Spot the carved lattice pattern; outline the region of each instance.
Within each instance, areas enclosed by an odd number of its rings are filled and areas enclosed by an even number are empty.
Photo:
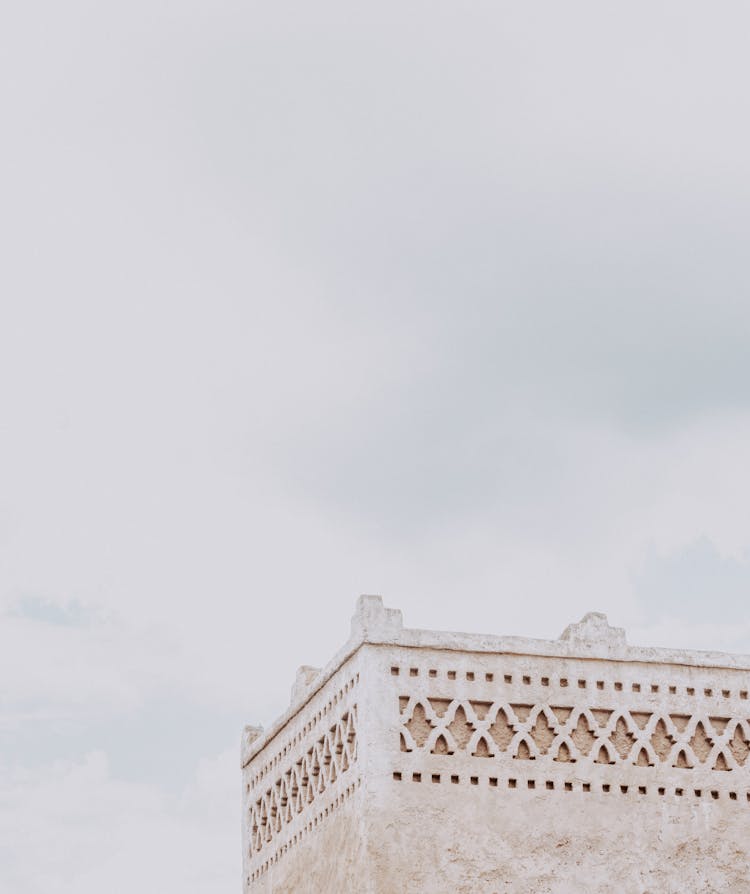
[[[670,714],[664,711],[642,711],[496,702],[491,704],[471,700],[401,697],[400,702],[401,716],[401,751],[423,751],[435,754],[462,754],[492,758],[505,756],[520,760],[532,760],[546,756],[560,762],[587,761],[602,764],[664,765],[684,769],[699,767],[720,771],[750,770],[750,723],[749,719],[701,715]]]
[[[314,803],[342,776],[348,772],[357,759],[356,704],[309,747],[305,753],[276,778],[274,784],[255,800],[250,809],[250,846],[253,853],[259,852],[299,815],[303,814]]]

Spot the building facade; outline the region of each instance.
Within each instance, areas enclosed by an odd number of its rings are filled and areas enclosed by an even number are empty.
[[[749,894],[750,885],[750,656],[629,647],[623,630],[609,626],[604,616],[592,612],[553,641],[404,629],[400,612],[385,608],[380,597],[364,596],[358,602],[349,641],[325,669],[300,668],[288,711],[267,731],[247,726],[242,745],[244,891],[248,894],[399,894],[575,892]]]

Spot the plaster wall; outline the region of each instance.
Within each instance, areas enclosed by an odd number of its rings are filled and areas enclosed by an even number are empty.
[[[748,674],[740,670],[598,660],[383,647],[379,650],[378,726],[382,734],[373,751],[390,757],[376,768],[382,785],[372,787],[371,870],[381,892],[621,892],[625,894],[750,891],[750,811]]]

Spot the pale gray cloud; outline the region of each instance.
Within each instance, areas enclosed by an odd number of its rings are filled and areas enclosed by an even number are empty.
[[[739,642],[744,641],[744,647],[750,654],[750,623],[747,619],[747,607],[750,602],[750,553],[746,552],[742,556],[722,555],[708,538],[703,537],[672,554],[662,555],[653,550],[649,551],[643,566],[635,580],[635,590],[643,605],[644,613],[650,620],[686,624],[724,624]]]
[[[0,828],[2,832],[3,882],[8,891],[31,894],[44,889],[69,894],[93,894],[104,889],[114,892],[176,888],[189,893],[231,889],[240,882],[238,820],[233,789],[226,785],[237,759],[233,749],[197,766],[195,775],[180,797],[166,797],[158,786],[113,779],[105,754],[89,752],[76,762],[59,761],[30,771],[21,765],[9,770],[0,764]]]
[[[408,624],[554,636],[585,609],[603,609],[641,641],[743,649],[750,427],[746,235],[750,221],[747,5],[636,1],[620,8],[587,0],[531,6],[504,2],[258,3],[153,0],[105,4],[41,0],[8,9],[0,38],[2,288],[0,292],[0,667],[3,828],[15,827],[17,810],[58,786],[60,808],[40,810],[39,835],[61,842],[58,857],[0,859],[0,887],[20,892],[109,890],[117,853],[138,854],[120,880],[131,891],[149,868],[160,891],[229,891],[236,882],[223,829],[237,830],[227,793],[212,832],[176,802],[208,760],[221,791],[235,791],[235,769],[222,754],[244,721],[268,721],[284,706],[297,663],[323,663],[344,639],[355,594],[378,591],[405,610]],[[166,871],[177,849],[200,861],[184,879]],[[126,817],[107,847],[97,831],[113,808]]]

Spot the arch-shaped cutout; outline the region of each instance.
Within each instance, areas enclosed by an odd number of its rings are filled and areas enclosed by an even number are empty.
[[[452,719],[447,728],[454,740],[456,744],[457,749],[462,750],[466,747],[473,733],[473,726],[469,720],[463,704],[459,704],[456,708]]]
[[[453,753],[448,744],[446,737],[441,733],[436,739],[431,751],[432,754],[449,754]]]
[[[625,717],[622,714],[617,720],[609,738],[621,759],[627,758],[636,740],[634,735],[630,731]]]
[[[473,756],[478,757],[491,757],[493,756],[486,737],[483,734],[478,740],[474,749]]]
[[[581,713],[578,718],[577,723],[570,736],[574,745],[583,756],[588,756],[596,740],[595,734],[590,730],[589,723],[584,713]]]
[[[606,764],[604,765],[614,764],[615,762],[609,752],[609,750],[606,744],[602,743],[599,748],[594,762],[598,764]]]
[[[712,769],[720,771],[730,771],[730,767],[726,758],[723,752],[719,752],[715,762]]]
[[[534,756],[528,743],[524,737],[519,742],[514,758],[524,760],[533,760]]]
[[[694,733],[689,744],[696,758],[702,763],[707,760],[711,751],[713,742],[712,738],[708,733],[705,725],[702,720],[697,722]]]

